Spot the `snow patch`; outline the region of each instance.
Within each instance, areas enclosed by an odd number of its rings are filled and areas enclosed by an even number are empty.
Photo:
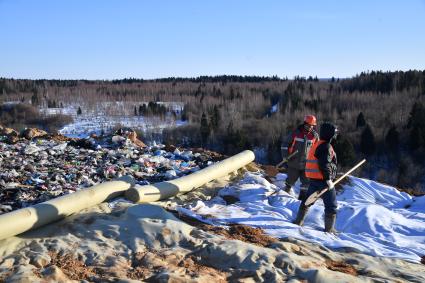
[[[220,191],[217,197],[209,201],[197,203],[196,207],[180,207],[179,211],[193,217],[210,224],[223,225],[234,223],[249,225],[262,228],[270,235],[280,238],[290,237],[318,243],[331,248],[349,247],[360,252],[376,256],[399,258],[415,262],[420,262],[421,256],[425,255],[425,197],[413,197],[392,187],[361,178],[349,177],[349,184],[343,186],[343,191],[337,195],[338,209],[336,229],[340,232],[337,236],[323,232],[324,205],[320,199],[310,208],[303,227],[293,224],[300,202],[297,198],[299,191],[300,182],[294,186],[295,196],[282,192],[271,195],[284,186],[286,174],[277,174],[275,184],[270,183],[259,173],[246,173],[243,179],[236,183],[225,187]],[[227,206],[223,199],[227,196],[231,196],[238,201]]]

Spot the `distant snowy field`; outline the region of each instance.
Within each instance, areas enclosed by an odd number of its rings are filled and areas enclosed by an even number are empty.
[[[214,225],[223,225],[231,223],[236,223],[260,227],[273,236],[281,238],[291,237],[311,242],[316,242],[331,248],[351,248],[356,251],[376,256],[399,258],[415,262],[420,262],[420,258],[425,255],[425,196],[419,197],[413,197],[394,188],[369,180],[349,176],[349,185],[343,185],[343,192],[337,194],[338,204],[338,210],[336,228],[340,232],[337,236],[323,232],[324,205],[321,199],[310,208],[304,226],[300,227],[291,223],[295,217],[300,203],[297,198],[299,191],[299,182],[295,186],[296,196],[287,194],[283,191],[276,195],[270,196],[274,191],[282,187],[286,178],[286,174],[277,174],[275,184],[271,184],[259,173],[246,173],[243,179],[237,183],[223,188],[215,199],[177,208],[180,212]],[[223,196],[232,196],[241,200],[233,204],[226,205]]]
[[[82,111],[82,115],[77,115],[79,105],[77,104],[67,106],[63,108],[43,108],[39,110],[46,115],[64,114],[69,115],[74,119],[74,122],[63,127],[59,132],[64,135],[70,137],[76,137],[83,138],[93,133],[98,135],[102,133],[108,133],[117,127],[128,127],[145,132],[149,132],[159,134],[166,128],[177,127],[187,123],[177,119],[172,115],[172,111],[179,115],[183,109],[183,103],[175,102],[157,102],[166,106],[170,111],[162,118],[154,116],[134,116],[134,107],[138,108],[143,102],[126,103],[122,102],[100,102],[92,107],[87,107],[81,106]]]

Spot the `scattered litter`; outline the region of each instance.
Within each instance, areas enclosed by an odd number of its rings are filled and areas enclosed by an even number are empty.
[[[0,214],[38,203],[59,196],[71,193],[125,175],[132,175],[135,179],[137,184],[144,185],[166,180],[174,179],[196,171],[210,164],[217,160],[217,156],[206,153],[193,154],[191,150],[180,150],[174,147],[167,147],[156,143],[152,146],[146,146],[142,141],[138,140],[136,134],[127,128],[117,131],[112,135],[97,136],[93,135],[83,139],[70,139],[59,135],[51,136],[42,131],[31,129],[24,131],[25,135],[20,137],[17,132],[10,129],[2,128],[0,135],[0,204]],[[16,137],[12,141],[11,137]]]

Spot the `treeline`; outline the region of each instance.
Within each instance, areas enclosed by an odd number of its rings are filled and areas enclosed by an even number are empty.
[[[0,94],[6,92],[29,92],[33,91],[39,87],[44,87],[48,86],[53,87],[76,87],[83,84],[112,84],[116,85],[127,84],[143,83],[156,82],[177,83],[193,82],[196,83],[217,83],[240,82],[259,82],[282,81],[287,81],[289,78],[280,78],[276,76],[269,77],[265,76],[248,76],[226,75],[222,75],[218,76],[201,76],[192,78],[172,77],[147,80],[136,78],[127,78],[108,81],[109,80],[48,80],[40,79],[36,80],[14,79],[0,78]],[[319,80],[316,76],[314,79]],[[314,80],[311,76],[310,80]],[[12,84],[12,88],[8,86]]]
[[[168,110],[164,105],[151,101],[147,104],[142,104],[137,108],[135,105],[134,111],[134,115],[137,116],[157,116],[164,117]]]
[[[411,88],[415,89],[415,88],[419,89],[419,92],[425,90],[425,76],[424,71],[412,71],[404,72],[400,71],[396,72],[379,72],[373,71],[367,73],[363,72],[359,75],[349,80],[344,80],[342,83],[342,88],[350,92],[357,91],[365,92],[368,91],[384,93],[389,93],[397,91],[399,92]]]
[[[112,81],[40,81],[0,79],[0,99],[4,101],[22,101],[26,103],[36,102],[42,106],[47,106],[48,101],[55,101],[55,105],[66,105],[72,103],[95,105],[101,101],[122,101],[133,102],[129,113],[141,115],[150,111],[148,106],[140,108],[143,102],[178,102],[184,104],[184,108],[178,117],[188,122],[186,126],[166,130],[163,135],[166,142],[188,146],[201,146],[227,154],[231,154],[247,148],[254,149],[259,160],[264,163],[276,164],[280,158],[279,150],[282,139],[301,122],[305,114],[315,114],[319,121],[332,121],[338,125],[341,134],[335,145],[342,171],[361,158],[366,157],[369,161],[362,171],[363,176],[399,186],[419,189],[424,186],[425,166],[424,112],[425,98],[425,71],[412,70],[404,72],[387,72],[375,71],[362,73],[352,78],[345,79],[339,78],[319,79],[315,77],[296,77],[292,79],[273,77],[268,78],[251,76],[224,76],[189,78],[171,78],[152,80],[129,79]]]
[[[65,125],[72,122],[72,118],[69,116],[60,114],[48,116],[41,115],[38,109],[30,105],[24,104],[15,104],[7,105],[0,105],[0,124],[4,126],[10,127],[16,130],[20,131],[27,127],[34,127],[38,128],[43,129],[51,133],[53,133],[57,131]]]

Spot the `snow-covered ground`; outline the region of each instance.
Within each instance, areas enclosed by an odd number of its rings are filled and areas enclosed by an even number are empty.
[[[199,201],[195,204],[179,207],[180,212],[211,224],[218,225],[237,223],[260,227],[273,236],[281,238],[295,238],[318,243],[331,248],[348,248],[371,255],[405,259],[410,261],[419,262],[425,254],[425,196],[419,197],[413,197],[394,188],[369,180],[349,176],[349,183],[343,186],[343,190],[337,194],[338,204],[338,210],[336,228],[340,233],[336,235],[323,232],[324,205],[320,199],[310,208],[303,228],[291,223],[294,219],[300,203],[297,198],[299,191],[299,182],[295,188],[295,195],[289,195],[282,191],[275,195],[270,195],[283,186],[286,174],[277,174],[275,184],[270,183],[259,173],[246,173],[242,180],[221,190],[218,196],[209,201]],[[240,200],[233,204],[226,205],[224,196],[232,196]]]
[[[73,123],[69,124],[62,128],[59,132],[64,135],[70,137],[85,137],[92,133],[99,135],[103,132],[108,133],[118,126],[121,127],[129,127],[135,130],[139,130],[143,132],[148,132],[161,133],[166,128],[175,127],[186,124],[186,122],[179,120],[175,120],[169,116],[164,119],[157,117],[129,116],[108,116],[83,116],[75,118]]]
[[[147,102],[128,103],[120,102],[100,102],[94,106],[88,107],[81,106],[77,104],[68,105],[62,108],[43,108],[39,110],[46,115],[64,114],[69,115],[74,119],[73,123],[69,124],[58,131],[65,136],[83,138],[93,133],[98,135],[102,133],[108,133],[117,127],[127,127],[147,133],[161,134],[165,128],[176,127],[186,124],[186,122],[177,119],[172,115],[172,111],[177,114],[181,113],[184,105],[178,102],[157,102],[166,106],[169,111],[164,117],[150,116],[134,116],[134,107],[138,108],[140,104],[147,104]],[[83,110],[79,116],[77,113],[79,106]]]

